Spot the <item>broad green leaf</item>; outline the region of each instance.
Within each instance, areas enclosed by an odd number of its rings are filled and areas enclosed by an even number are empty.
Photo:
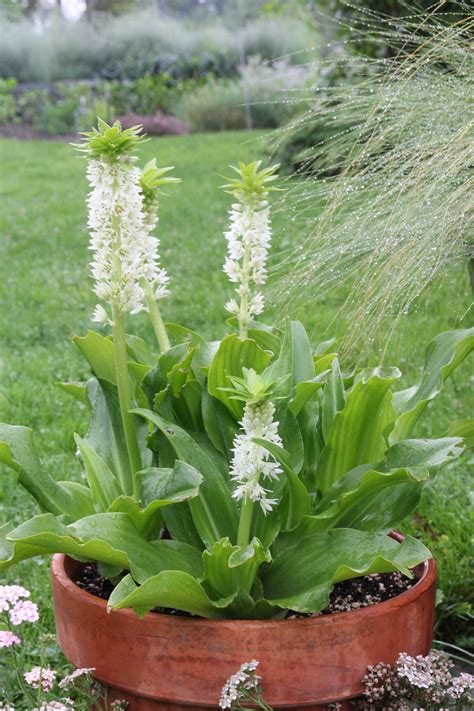
[[[254,539],[246,546],[232,545],[227,537],[215,543],[211,549],[204,551],[203,556],[204,572],[203,583],[210,588],[216,597],[225,597],[234,594],[240,589],[250,593],[260,565],[264,562],[270,562],[271,556],[268,550],[264,548],[259,540]]]
[[[384,470],[389,470],[398,467],[417,467],[436,468],[460,456],[464,450],[463,441],[461,437],[443,437],[445,438],[427,439],[410,439],[404,440],[393,445],[387,450],[383,464]]]
[[[35,448],[32,429],[21,426],[14,426],[0,423],[0,462],[6,465],[15,471],[19,482],[35,499],[43,509],[57,515],[66,514],[70,517],[76,518],[78,508],[75,504],[74,497],[48,474],[43,469]]]
[[[58,382],[54,384],[60,389],[69,394],[83,404],[89,405],[87,394],[87,382]]]
[[[57,483],[70,495],[74,502],[74,507],[75,515],[72,519],[69,515],[67,522],[71,522],[74,520],[96,513],[93,502],[90,489],[81,483],[68,480],[70,481],[61,481]]]
[[[167,379],[171,387],[173,395],[177,396],[190,377],[192,378],[191,362],[195,353],[195,349],[189,348],[182,359],[175,363],[167,372]],[[163,359],[163,355],[159,363],[161,364]]]
[[[0,573],[22,560],[44,554],[43,548],[27,544],[15,544],[8,539],[8,535],[14,530],[16,526],[10,523],[6,523],[0,526]]]
[[[193,358],[192,365],[195,377],[204,385],[204,376],[202,370],[209,367],[219,344],[206,342],[199,334],[186,327],[172,323],[167,323],[166,326],[168,332],[177,343],[185,343],[190,348],[195,349],[195,354]]]
[[[363,464],[382,460],[388,445],[383,434],[395,418],[390,385],[401,375],[397,369],[393,369],[387,373],[377,369],[366,375],[361,375],[347,395],[346,403],[343,409],[336,413],[320,459],[317,474],[317,486],[323,493],[345,473]]]
[[[150,349],[147,343],[143,339],[133,335],[127,335],[126,338],[127,349],[136,362],[152,367],[156,366],[157,357]]]
[[[88,361],[93,373],[98,379],[103,380],[115,385],[116,381],[114,353],[114,348],[113,341],[93,331],[88,331],[85,337],[75,336],[71,339]]]
[[[331,370],[328,376],[324,389],[321,402],[322,406],[321,423],[324,440],[326,440],[330,431],[335,417],[338,412],[343,410],[346,400],[344,386],[342,376],[337,358],[331,362]]]
[[[286,485],[280,502],[277,509],[280,519],[280,526],[282,531],[292,530],[299,525],[303,517],[309,513],[311,509],[311,500],[305,486],[293,470],[290,463],[290,456],[288,452],[277,445],[262,439],[256,438],[252,440],[270,452],[274,458],[281,466],[286,475]]]
[[[195,525],[190,509],[187,503],[183,502],[164,507],[161,511],[166,528],[173,540],[181,541],[187,543],[200,550],[204,549],[204,545]]]
[[[199,492],[199,487],[203,479],[200,473],[188,464],[176,460],[175,464],[173,469],[161,468],[150,468],[137,473],[140,489],[142,507],[133,497],[118,497],[110,506],[108,511],[127,513],[135,526],[141,532],[146,534],[156,527],[157,515],[163,507],[188,500],[197,496]]]
[[[348,579],[373,573],[384,573],[399,570],[408,576],[411,569],[431,556],[429,551],[421,542],[407,536],[401,544],[386,535],[348,529],[334,529],[326,532],[317,533],[305,539],[297,545],[286,548],[276,556],[268,572],[262,575],[265,599],[276,605],[303,613],[311,613],[318,612],[328,604],[333,584]]]
[[[321,356],[325,355],[329,353],[335,357],[337,357],[333,352],[335,346],[337,342],[337,339],[333,337],[333,338],[320,342],[316,347],[314,351],[315,356]]]
[[[424,469],[399,468],[383,472],[372,469],[361,471],[362,467],[344,475],[326,492],[315,508],[313,519],[313,531],[326,530],[332,528],[346,528],[377,532],[390,531],[415,509],[419,501],[424,483],[428,477],[428,471]]]
[[[419,418],[430,401],[436,397],[442,388],[444,382],[474,348],[474,328],[462,330],[452,330],[440,334],[429,343],[426,350],[424,368],[419,385],[395,393],[393,402],[396,410],[399,415],[390,434],[390,443],[393,444],[408,437]]]
[[[107,465],[120,483],[122,492],[126,495],[133,495],[133,482],[123,428],[117,391],[116,387],[107,382],[91,378],[88,383],[87,389],[91,412],[89,429],[84,439],[87,443]],[[140,418],[136,418],[137,437],[141,454],[142,464],[144,468],[152,464],[152,454],[146,445],[147,425]]]
[[[464,420],[458,420],[453,422],[448,428],[448,430],[444,433],[443,437],[458,437],[463,438],[464,448],[469,449],[474,447],[474,419],[466,419]]]
[[[154,608],[159,607],[177,609],[206,618],[222,618],[226,616],[225,611],[216,606],[207,595],[201,584],[190,574],[178,571],[164,571],[148,579],[141,586],[137,587],[130,576],[125,577],[111,594],[108,604],[110,609],[117,609],[132,608],[141,617]]]
[[[314,356],[314,366],[316,374],[320,376],[330,371],[333,362],[336,357],[337,359],[337,353],[329,353],[319,356]]]
[[[85,466],[87,480],[91,491],[92,497],[97,513],[106,511],[112,502],[123,493],[117,480],[106,463],[101,458],[79,435],[75,434],[74,438],[79,450]]]
[[[115,548],[105,540],[98,540],[85,543],[77,539],[67,526],[63,525],[54,515],[48,513],[34,517],[20,526],[8,532],[0,561],[0,571],[21,560],[40,555],[52,554],[60,552],[67,554],[78,560],[85,561],[89,560],[100,561],[122,568],[128,568],[129,562],[125,553]]]
[[[176,457],[196,468],[203,476],[205,481],[201,484],[199,497],[191,500],[189,505],[195,525],[203,541],[208,548],[222,538],[228,537],[232,541],[236,540],[237,526],[237,509],[229,488],[219,468],[203,448],[198,445],[190,435],[181,428],[173,423],[168,422],[155,413],[148,410],[136,410],[135,413],[147,419],[157,427],[171,444],[175,452]]]
[[[320,453],[324,445],[320,424],[320,409],[318,401],[309,401],[298,415],[298,424],[303,442],[304,452],[304,460],[303,469],[300,476],[306,487],[309,492],[314,495],[317,488],[316,474],[319,461]]]
[[[185,383],[180,389],[178,394],[172,400],[174,410],[178,420],[187,431],[201,431],[203,428],[201,409],[202,396],[204,391],[200,383],[197,380],[193,379]]]
[[[298,383],[312,380],[315,375],[312,352],[308,337],[304,328],[300,322],[287,320],[282,346],[278,358],[270,365],[270,370],[275,380],[285,377],[291,373],[291,387],[295,388]]]
[[[235,420],[221,401],[211,396],[206,389],[203,389],[201,403],[203,423],[207,434],[214,447],[224,456],[229,460],[231,456],[234,439],[239,429],[238,425]]]
[[[300,382],[295,387],[288,405],[289,409],[296,417],[306,405],[323,386],[323,382],[314,378],[313,380]]]
[[[83,561],[90,560],[99,561],[115,567],[130,570],[134,578],[140,582],[163,570],[181,570],[199,576],[203,570],[200,551],[184,543],[168,540],[147,541],[135,527],[127,514],[121,513],[102,513],[86,517],[68,526],[64,526],[51,514],[45,514],[30,520],[9,533],[7,539],[14,544],[13,556],[18,556],[18,549],[22,552],[28,553],[32,548],[43,553],[52,553],[61,552]]]
[[[242,377],[244,367],[253,369],[260,374],[268,364],[272,354],[262,349],[255,341],[249,339],[241,340],[237,334],[231,334],[222,340],[209,368],[208,377],[208,388],[209,394],[223,402],[236,419],[241,419],[243,408],[242,402],[232,399],[232,394],[224,390],[232,385],[229,376]]]
[[[283,405],[278,405],[276,409],[275,419],[278,423],[278,431],[283,443],[283,448],[290,454],[289,464],[293,471],[297,474],[301,471],[304,463],[304,451],[303,442],[297,419],[293,413],[288,408]]]
[[[146,506],[150,506],[159,500],[171,503],[187,500],[198,495],[199,488],[203,481],[203,474],[187,463],[176,459],[173,469],[161,469],[153,467],[142,471],[138,473],[142,503]]]
[[[257,321],[251,320],[248,329],[248,337],[254,340],[265,350],[271,351],[273,354],[277,354],[280,350],[281,332],[277,329]],[[238,330],[239,326],[237,317],[234,316],[227,319],[227,323],[234,329]]]

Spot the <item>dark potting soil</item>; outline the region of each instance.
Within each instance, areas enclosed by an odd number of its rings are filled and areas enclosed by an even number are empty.
[[[330,597],[330,603],[320,614],[325,615],[343,611],[348,611],[367,607],[392,598],[411,588],[416,581],[407,578],[399,572],[394,573],[374,574],[341,582],[335,585]],[[101,576],[95,563],[85,565],[82,570],[80,576],[75,582],[82,589],[102,599],[107,600],[114,588],[113,583],[107,578]],[[191,617],[189,613],[167,608],[158,608],[154,611],[164,614]],[[311,614],[303,614],[290,611],[287,615],[286,619],[311,616]]]
[[[364,608],[390,599],[408,590],[415,584],[416,580],[409,579],[399,572],[392,573],[373,574],[340,582],[335,585],[331,594],[329,605],[318,614],[326,615],[338,612],[344,612]],[[304,614],[289,611],[287,619],[312,616],[312,613]]]

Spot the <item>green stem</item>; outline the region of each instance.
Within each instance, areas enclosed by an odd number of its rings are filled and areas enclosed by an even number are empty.
[[[132,487],[129,482],[123,482],[125,494],[133,493],[134,497],[138,499],[138,483],[135,475],[142,467],[135,426],[134,417],[129,411],[132,406],[132,397],[127,362],[126,345],[123,316],[122,312],[116,303],[112,303],[113,323],[112,329],[114,346],[115,368],[121,415],[132,476]]]
[[[237,545],[242,546],[248,545],[250,538],[250,532],[252,521],[254,504],[249,497],[245,496],[241,508],[237,538]]]
[[[171,346],[166,330],[161,314],[157,301],[154,297],[149,286],[145,288],[145,294],[149,315],[161,353],[163,353],[169,350]]]

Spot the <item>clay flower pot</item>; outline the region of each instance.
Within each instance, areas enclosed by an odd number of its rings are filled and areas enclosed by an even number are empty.
[[[368,665],[381,661],[392,664],[402,650],[412,655],[427,654],[431,646],[435,599],[435,565],[432,559],[414,569],[418,580],[412,588],[389,600],[363,609],[324,616],[279,620],[256,621],[210,620],[150,613],[141,621],[131,609],[107,613],[106,602],[80,589],[74,582],[82,565],[61,554],[56,554],[52,564],[52,581],[58,639],[65,656],[77,667],[94,667],[96,678],[110,687],[110,700],[125,699],[130,703],[130,711],[190,711],[217,709],[222,686],[244,661],[260,660],[259,672],[263,678],[265,701],[273,707],[287,711],[303,708],[307,711],[323,708],[331,701],[343,701],[359,696],[362,690],[361,681]]]

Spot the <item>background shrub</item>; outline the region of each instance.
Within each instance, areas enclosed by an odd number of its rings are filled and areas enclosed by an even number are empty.
[[[211,73],[217,77],[236,75],[242,52],[247,55],[257,53],[266,60],[288,54],[295,61],[302,62],[302,51],[315,44],[315,36],[302,21],[286,17],[262,19],[244,27],[228,29],[220,20],[197,26],[178,19],[161,15],[155,11],[143,11],[120,17],[110,17],[90,23],[85,20],[73,23],[59,18],[53,19],[41,32],[27,19],[13,22],[0,18],[0,77],[16,77],[19,82],[54,81],[65,79],[89,79],[101,77],[111,79],[136,79],[144,76],[166,72],[176,77],[193,78]]]

